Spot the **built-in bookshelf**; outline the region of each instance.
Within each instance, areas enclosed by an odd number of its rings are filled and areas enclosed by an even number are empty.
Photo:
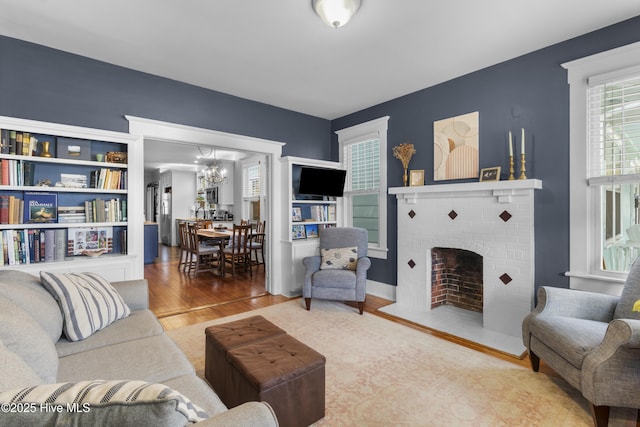
[[[128,134],[6,117],[0,117],[0,269],[55,270],[71,271],[80,268],[104,269],[110,271],[109,279],[120,280],[133,278],[139,274],[134,262],[136,251],[129,236],[142,234],[143,224],[135,225],[129,223],[131,211],[130,176],[130,151],[138,152],[139,148],[129,149],[141,140]],[[114,268],[120,262],[120,268]]]
[[[304,276],[304,266],[302,261],[304,257],[319,254],[319,242],[318,238],[323,228],[334,227],[341,225],[342,207],[342,198],[336,197],[304,196],[298,193],[298,189],[301,167],[305,166],[336,169],[342,169],[342,163],[295,157],[282,157],[284,178],[282,190],[284,195],[285,211],[289,213],[287,224],[283,238],[285,249],[283,261],[286,265],[283,268],[283,293],[289,296],[300,295]]]

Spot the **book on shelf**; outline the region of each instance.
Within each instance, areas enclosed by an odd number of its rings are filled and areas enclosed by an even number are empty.
[[[16,153],[16,131],[10,129],[9,134],[9,154],[11,154],[15,155]]]
[[[23,137],[22,132],[15,132],[15,146],[16,146],[15,151],[16,152],[12,154],[22,155],[23,145]]]
[[[23,165],[23,174],[22,172],[23,180],[22,185],[27,186],[33,186],[34,184],[35,166],[35,162],[25,161],[21,161]]]
[[[29,192],[25,192],[24,195],[24,206],[25,204],[23,222],[26,223],[53,223],[57,222],[57,193]]]
[[[105,249],[107,253],[113,252],[113,227],[89,227],[87,228],[75,228],[69,230],[68,241],[67,243],[68,253],[72,255],[82,255],[84,251],[89,250]]]
[[[54,260],[59,261],[64,260],[67,255],[67,229],[54,229]]]
[[[5,154],[9,154],[9,143],[10,145],[9,130],[7,129],[1,129],[0,132],[0,153]]]
[[[44,238],[45,242],[44,249],[44,262],[51,262],[55,260],[55,251],[56,245],[55,232],[58,230],[50,229],[46,229],[44,232]],[[51,243],[47,245],[46,242]]]

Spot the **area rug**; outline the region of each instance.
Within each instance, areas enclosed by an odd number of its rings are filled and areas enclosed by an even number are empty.
[[[574,389],[561,379],[540,373],[430,335],[372,314],[357,315],[357,310],[338,302],[314,300],[310,312],[303,309],[303,300],[299,299],[252,311],[174,330],[168,332],[193,363],[199,376],[203,377],[205,350],[204,329],[208,326],[255,315],[262,315],[326,357],[326,417],[313,425],[320,426],[528,426],[593,426],[586,400]],[[635,426],[635,411],[613,408],[609,426]]]

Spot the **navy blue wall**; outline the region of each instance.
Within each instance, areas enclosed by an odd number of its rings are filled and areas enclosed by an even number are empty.
[[[611,27],[582,36],[329,122],[325,120],[212,91],[9,38],[0,36],[0,115],[19,117],[119,131],[128,131],[125,114],[286,142],[284,155],[338,160],[337,138],[332,131],[386,115],[390,116],[388,137],[389,145],[388,180],[390,186],[402,186],[401,162],[391,156],[391,147],[406,141],[415,144],[417,151],[409,168],[426,170],[426,184],[433,184],[433,121],[474,111],[480,112],[480,167],[502,166],[503,172],[507,170],[507,133],[510,129],[519,137],[521,126],[527,130],[527,171],[529,178],[542,179],[544,188],[536,193],[536,283],[567,287],[568,281],[562,274],[569,269],[569,171],[569,106],[566,73],[561,63],[640,40],[640,16]],[[382,283],[396,284],[396,199],[389,196],[389,256],[387,260],[374,260],[369,277]]]
[[[569,90],[565,68],[560,67],[562,63],[640,40],[640,16],[624,22],[526,55],[361,111],[332,121],[334,131],[386,115],[390,116],[388,135],[388,183],[389,187],[402,186],[403,173],[400,161],[391,156],[391,148],[403,142],[412,142],[418,151],[412,158],[409,169],[425,169],[425,184],[433,184],[433,121],[479,110],[480,132],[480,167],[502,166],[502,180],[508,177],[508,130],[517,137],[517,153],[520,153],[520,129],[524,127],[527,134],[527,177],[543,180],[543,189],[535,194],[536,254],[536,284],[568,287],[568,279],[562,275],[569,269]],[[395,197],[388,196],[388,225],[389,255],[387,260],[373,260],[369,278],[385,283],[396,284],[397,234],[397,205]],[[333,158],[338,159],[338,142],[334,134],[332,145]],[[439,184],[464,181],[438,181]]]
[[[0,36],[0,115],[127,132],[128,122],[123,115],[130,115],[284,142],[283,155],[330,159],[330,121],[286,110],[163,78],[139,72],[7,37]]]

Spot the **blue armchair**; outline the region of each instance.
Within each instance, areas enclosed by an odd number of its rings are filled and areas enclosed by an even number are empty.
[[[303,296],[305,300],[307,310],[310,310],[312,298],[348,301],[356,301],[360,314],[363,313],[366,294],[367,271],[371,264],[370,260],[367,256],[368,244],[368,233],[366,229],[351,227],[334,227],[320,230],[320,255],[303,258],[303,262],[306,269],[303,287]]]
[[[640,408],[640,313],[632,311],[634,302],[640,299],[640,261],[636,261],[630,271],[620,297],[576,290],[547,287],[538,289],[538,303],[534,311],[523,320],[523,341],[528,350],[533,371],[538,372],[540,358],[570,384],[581,392],[590,404],[595,427],[607,426],[611,407]]]

